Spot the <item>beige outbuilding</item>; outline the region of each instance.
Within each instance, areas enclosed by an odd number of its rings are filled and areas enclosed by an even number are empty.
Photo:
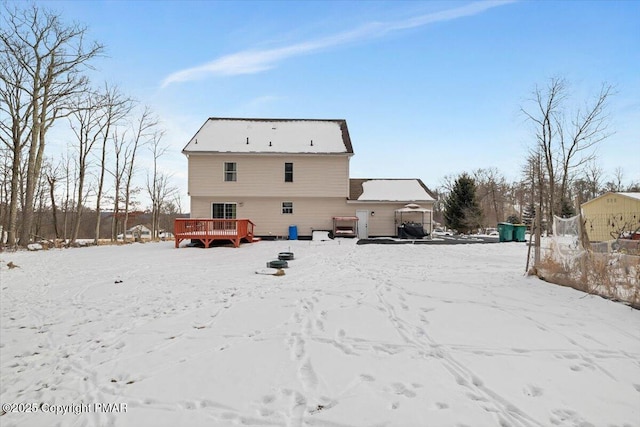
[[[622,234],[640,230],[640,192],[609,192],[601,196],[593,199],[581,205],[581,213],[585,222],[586,231],[591,242],[598,242],[612,240],[617,238]]]

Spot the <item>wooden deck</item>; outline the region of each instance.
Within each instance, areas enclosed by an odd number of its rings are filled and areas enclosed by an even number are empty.
[[[188,219],[176,219],[174,225],[175,247],[178,248],[181,241],[189,239],[196,239],[202,241],[206,248],[210,247],[213,241],[218,240],[230,240],[237,248],[243,239],[250,243],[254,241],[254,224],[248,219],[222,219],[200,218],[190,218]]]

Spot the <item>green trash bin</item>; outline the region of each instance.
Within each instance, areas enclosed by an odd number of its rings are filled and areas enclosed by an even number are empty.
[[[526,232],[527,226],[523,224],[514,224],[513,227],[514,227],[513,234],[513,240],[517,242],[525,242],[526,240],[525,236]]]
[[[499,241],[502,242],[509,242],[513,241],[514,228],[513,224],[509,223],[503,223],[498,223],[497,225],[499,236]]]

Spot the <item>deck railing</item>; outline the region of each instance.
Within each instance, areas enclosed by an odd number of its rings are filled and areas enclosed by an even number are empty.
[[[231,240],[237,248],[241,240],[246,238],[250,243],[253,239],[254,229],[254,224],[248,219],[222,219],[200,218],[194,218],[184,219],[175,219],[174,226],[175,246],[179,247],[180,241],[188,239],[194,239],[201,240],[207,248],[215,240]]]

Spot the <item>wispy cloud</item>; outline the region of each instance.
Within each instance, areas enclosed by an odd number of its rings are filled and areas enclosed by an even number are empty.
[[[175,72],[166,77],[161,84],[163,88],[171,84],[201,79],[210,76],[226,76],[257,73],[274,68],[280,61],[297,56],[309,54],[348,43],[381,37],[392,32],[415,28],[438,22],[448,21],[481,13],[489,9],[511,3],[516,0],[497,0],[495,1],[482,1],[473,3],[460,7],[423,15],[400,21],[382,22],[372,22],[350,31],[347,31],[323,38],[282,47],[263,50],[247,50],[223,56],[205,64]]]

